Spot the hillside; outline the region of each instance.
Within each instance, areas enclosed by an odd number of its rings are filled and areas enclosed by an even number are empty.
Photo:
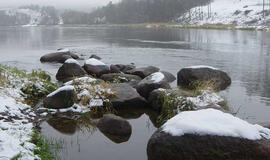
[[[231,24],[239,26],[256,26],[256,27],[269,25],[270,21],[270,11],[269,4],[266,4],[264,13],[263,10],[263,0],[215,0],[208,5],[193,8],[189,11],[184,14],[176,20],[182,24],[201,25],[206,24]]]

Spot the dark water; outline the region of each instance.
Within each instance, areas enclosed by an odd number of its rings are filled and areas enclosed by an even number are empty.
[[[221,93],[227,100],[232,111],[237,111],[237,116],[246,120],[252,123],[270,123],[270,105],[270,33],[266,32],[246,31],[214,30],[176,29],[156,29],[134,28],[117,27],[113,28],[99,27],[59,27],[36,27],[32,28],[12,27],[0,28],[0,52],[1,56],[0,63],[12,65],[29,70],[35,68],[41,68],[47,70],[54,76],[59,66],[58,64],[41,64],[39,61],[40,56],[46,53],[51,52],[59,48],[67,47],[87,57],[92,54],[96,54],[102,57],[104,62],[108,64],[123,63],[129,63],[133,62],[138,66],[142,66],[153,65],[176,74],[181,68],[192,65],[210,65],[221,69],[227,72],[232,78],[233,82],[230,88]],[[56,139],[63,139],[66,147],[60,154],[63,159],[68,159],[72,160],[79,159],[121,160],[130,159],[143,160],[147,159],[146,154],[146,145],[149,138],[156,129],[150,120],[148,111],[144,111],[138,116],[126,116],[132,125],[132,134],[130,138],[127,142],[116,144],[101,133],[93,126],[89,128],[86,124],[81,124],[71,125],[72,132],[63,132],[61,128],[53,126],[53,124],[43,123],[42,130],[45,135]]]

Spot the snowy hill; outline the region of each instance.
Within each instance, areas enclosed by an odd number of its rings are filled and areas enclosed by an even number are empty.
[[[53,25],[61,23],[61,19],[54,7],[49,7],[29,6],[24,6],[26,7],[14,8],[10,8],[0,9],[0,20],[1,18],[0,26],[3,25],[27,25],[31,26],[42,25]]]
[[[177,19],[177,22],[180,22],[182,24],[200,25],[207,24],[231,24],[239,26],[265,26],[270,24],[270,13],[269,2],[265,6],[265,10],[263,13],[263,0],[215,0],[208,5],[193,8]]]

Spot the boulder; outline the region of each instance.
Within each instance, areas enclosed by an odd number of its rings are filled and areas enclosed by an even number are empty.
[[[128,74],[136,75],[141,77],[142,79],[156,72],[159,72],[160,69],[156,67],[152,66],[147,66],[149,67],[135,68],[126,72]]]
[[[132,81],[133,80],[138,82],[142,80],[139,76],[127,74],[115,73],[108,73],[110,74],[105,74],[100,77],[103,80],[107,82],[121,83],[128,82]]]
[[[59,109],[68,108],[72,106],[73,106],[74,102],[75,92],[75,90],[73,86],[65,86],[58,89],[47,96],[43,101],[44,107],[52,109]]]
[[[170,86],[166,80],[166,79],[163,73],[159,72],[157,72],[150,75],[144,79],[140,82],[139,83],[136,89],[137,89],[137,92],[143,97],[147,99],[152,91],[156,89],[162,88],[166,89],[170,89]]]
[[[166,91],[163,89],[157,89],[153,90],[150,94],[148,98],[148,102],[151,107],[155,110],[157,111],[161,111],[162,107],[163,109],[164,99],[164,94],[166,94]]]
[[[132,128],[128,121],[120,117],[110,114],[107,115],[104,115],[103,118],[100,119],[97,124],[98,129],[106,136],[113,141],[117,143],[127,142],[130,137],[132,132]]]
[[[86,73],[77,61],[73,59],[70,59],[66,60],[64,64],[60,67],[56,75],[56,79],[60,81],[65,82],[72,80],[74,78],[78,77],[82,77],[87,74]]]
[[[270,159],[270,153],[269,141],[270,137],[270,130],[261,126],[251,124],[232,115],[215,109],[205,109],[201,110],[181,112],[177,115],[169,120],[158,130],[153,134],[148,143],[147,149],[148,159],[151,160],[160,160],[167,159],[165,160],[186,159],[200,160],[217,159],[243,159],[241,160],[250,159]]]
[[[94,76],[100,77],[101,75],[110,73],[110,69],[107,65],[100,61],[94,58],[93,58],[86,60],[86,61],[83,67],[86,72],[91,75]]]
[[[111,70],[111,73],[122,73],[120,72],[126,73],[131,70],[136,68],[137,67],[133,64],[126,65],[120,64],[115,64],[117,65],[112,65],[110,66]]]
[[[146,100],[137,93],[136,89],[132,88],[129,84],[123,83],[113,83],[109,85],[116,94],[114,98],[110,99],[110,100],[112,104],[115,109],[132,108],[136,108],[145,107],[147,104]]]
[[[191,89],[195,89],[197,87],[198,83],[201,84],[208,83],[212,85],[213,89],[219,90],[223,90],[227,88],[231,83],[231,78],[224,72],[215,68],[207,66],[194,66],[192,67],[184,68],[179,71],[177,75],[177,83],[180,87],[181,86]]]
[[[168,72],[164,71],[159,71],[162,73],[163,73],[166,79],[166,81],[170,83],[175,81],[176,79],[176,77],[172,74]]]
[[[60,50],[55,53],[53,53],[47,54],[41,57],[40,61],[43,62],[48,62],[63,63],[68,59],[71,58],[75,59],[79,59],[79,56],[75,55],[77,54],[74,54],[67,50],[66,51],[64,50]]]
[[[208,135],[202,136],[191,134],[187,134],[183,136],[173,136],[167,133],[163,132],[159,130],[153,134],[148,143],[147,150],[148,160],[183,160],[187,159],[198,160],[207,160],[211,159],[228,160],[245,160],[270,159],[270,149],[268,146],[264,145],[258,141],[253,141],[245,139],[231,137],[211,136]]]
[[[90,59],[93,58],[98,59],[96,60],[101,60],[102,58],[94,54],[89,57]]]

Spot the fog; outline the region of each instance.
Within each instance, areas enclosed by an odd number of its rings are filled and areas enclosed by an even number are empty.
[[[0,0],[0,8],[13,7],[17,7],[23,5],[36,4],[43,5],[47,5],[54,6],[58,8],[75,9],[83,9],[96,7],[101,6],[110,2],[111,1],[114,3],[120,1],[118,0]]]

